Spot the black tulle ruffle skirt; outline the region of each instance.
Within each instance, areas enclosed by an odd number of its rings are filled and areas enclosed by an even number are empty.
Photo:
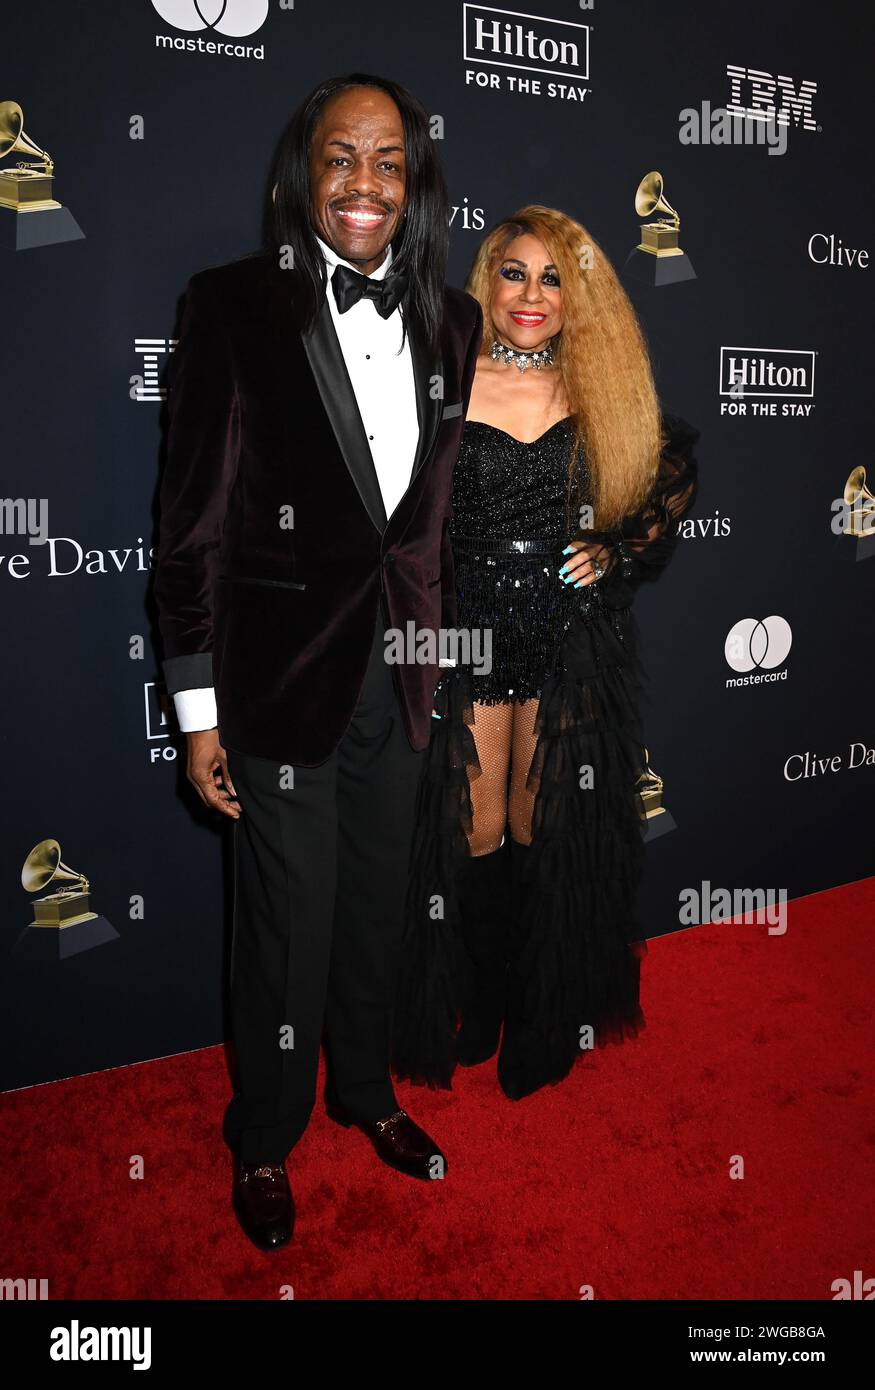
[[[578,604],[540,684],[535,747],[527,782],[534,797],[531,846],[525,856],[525,881],[515,885],[501,1066],[515,1097],[563,1079],[588,1048],[635,1036],[645,1024],[639,1001],[640,965],[647,949],[635,909],[645,853],[642,832],[647,816],[638,786],[645,764],[639,709],[645,677],[639,661],[637,628],[631,607],[611,608],[593,586],[587,602]],[[393,1069],[400,1078],[440,1087],[451,1086],[466,965],[461,933],[459,875],[467,857],[471,815],[470,781],[481,774],[473,734],[480,680],[463,667],[444,677],[438,690],[433,734],[419,788],[393,1039]]]

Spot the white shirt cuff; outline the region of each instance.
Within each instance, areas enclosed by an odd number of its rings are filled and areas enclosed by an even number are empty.
[[[173,697],[179,727],[182,732],[190,732],[211,729],[217,727],[217,710],[214,687],[204,687],[176,692]]]

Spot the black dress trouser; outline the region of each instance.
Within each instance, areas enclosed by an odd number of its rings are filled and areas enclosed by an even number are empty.
[[[383,1118],[398,1108],[389,1072],[392,1015],[417,783],[424,755],[412,750],[402,720],[391,667],[384,660],[384,622],[378,620],[362,692],[352,720],[335,752],[317,768],[294,767],[228,749],[229,771],[243,812],[234,825],[234,900],[230,995],[231,1028],[238,1070],[238,1088],[226,1111],[223,1134],[232,1150],[246,1163],[276,1163],[284,1159],[306,1128],[315,1100],[319,1047],[324,1035],[327,1071],[326,1098],[362,1122]]]

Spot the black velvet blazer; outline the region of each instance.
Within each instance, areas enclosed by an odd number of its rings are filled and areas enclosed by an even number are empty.
[[[300,766],[316,766],[332,754],[351,718],[362,686],[382,594],[389,626],[433,629],[456,625],[451,551],[446,533],[452,478],[481,339],[483,317],[476,301],[461,291],[445,288],[441,357],[432,357],[415,317],[408,321],[421,432],[409,486],[388,523],[373,462],[327,302],[310,334],[299,331],[291,308],[289,275],[269,256],[257,256],[197,273],[189,281],[177,349],[170,361],[168,450],[160,491],[160,521],[154,584],[168,692],[214,685],[220,743],[232,749]],[[411,745],[422,750],[430,738],[433,693],[441,672],[435,665],[398,665],[402,711]]]

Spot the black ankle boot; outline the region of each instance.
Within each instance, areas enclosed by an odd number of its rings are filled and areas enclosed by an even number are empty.
[[[508,930],[508,960],[505,1026],[497,1067],[497,1074],[500,1086],[509,1099],[519,1099],[537,1089],[537,1083],[530,1072],[536,1060],[530,1055],[531,1048],[521,1031],[523,983],[517,967],[529,921],[528,901],[531,889],[527,877],[529,866],[530,847],[513,841],[510,845],[512,910]]]
[[[506,842],[495,851],[466,860],[460,876],[459,897],[465,960],[465,973],[461,1003],[462,1022],[456,1041],[457,1060],[463,1066],[476,1066],[494,1055],[498,1047],[504,1014],[506,983],[506,941],[510,908],[509,861]]]

